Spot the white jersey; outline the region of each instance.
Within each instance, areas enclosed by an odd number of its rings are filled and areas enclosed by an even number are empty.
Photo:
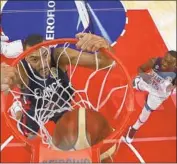
[[[174,75],[175,77],[175,73],[173,72],[156,72],[153,70],[149,73],[151,76],[150,83],[148,84],[149,86],[149,92],[151,92],[151,93],[161,97],[167,96],[171,94],[171,92],[170,90],[169,92],[167,87],[171,85],[173,78]]]
[[[1,43],[1,54],[2,54],[7,58],[15,58],[19,56],[23,51],[23,45],[21,40],[17,40],[12,42],[7,42],[2,40]]]

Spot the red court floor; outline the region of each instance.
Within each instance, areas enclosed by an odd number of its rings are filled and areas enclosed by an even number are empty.
[[[160,163],[169,162],[176,162],[176,108],[175,101],[176,97],[172,97],[164,103],[158,110],[152,113],[152,115],[146,124],[138,131],[134,142],[129,146],[122,141],[119,150],[114,158],[114,162],[156,162]],[[125,34],[117,40],[117,43],[114,48],[117,56],[123,63],[127,68],[132,78],[136,75],[136,70],[138,66],[147,61],[150,57],[161,56],[167,51],[167,47],[165,46],[164,42],[157,29],[148,11],[146,10],[130,10],[127,12],[128,22],[125,28],[126,30]],[[15,139],[2,151],[2,162],[29,162],[30,155],[24,147],[24,144]],[[144,104],[145,97],[145,93],[135,92],[135,107],[136,109],[131,118],[130,125],[134,123],[138,117]],[[5,123],[3,117],[1,120],[1,134],[2,144],[11,134],[10,130],[7,127]]]

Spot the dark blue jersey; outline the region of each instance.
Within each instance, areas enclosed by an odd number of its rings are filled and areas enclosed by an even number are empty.
[[[53,57],[53,54],[51,54],[51,72],[54,72],[48,75],[45,79],[39,75],[39,73],[33,69],[32,68],[25,60],[22,61],[30,78],[28,78],[29,80],[28,87],[31,89],[25,88],[25,89],[21,91],[24,93],[33,95],[34,96],[26,95],[24,96],[27,101],[30,102],[30,110],[34,110],[37,108],[46,108],[52,110],[56,110],[56,109],[62,112],[65,109],[69,107],[70,100],[72,95],[73,95],[74,91],[70,85],[69,76],[68,78],[67,72],[63,72],[60,68],[56,68],[56,64]]]

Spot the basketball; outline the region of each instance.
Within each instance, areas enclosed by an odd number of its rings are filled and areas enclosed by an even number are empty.
[[[92,146],[98,143],[110,135],[113,131],[111,127],[108,122],[101,113],[92,110],[81,108],[80,109],[65,113],[61,119],[57,122],[53,135],[53,143],[58,149],[66,151],[75,150],[79,150],[87,148]]]

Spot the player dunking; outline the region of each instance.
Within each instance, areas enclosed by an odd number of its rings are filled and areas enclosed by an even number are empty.
[[[133,126],[130,127],[126,136],[126,142],[131,143],[136,132],[148,119],[152,112],[158,108],[172,93],[176,87],[177,83],[176,76],[176,62],[177,52],[175,51],[168,51],[163,58],[159,57],[160,58],[153,58],[149,60],[149,61],[138,68],[138,71],[139,75],[134,79],[133,84],[134,88],[141,91],[145,91],[149,92],[145,105],[139,117]]]
[[[42,47],[28,55],[22,62],[25,68],[25,70],[20,63],[19,65],[20,71],[23,81],[21,79],[16,68],[6,65],[5,63],[1,64],[1,91],[6,91],[11,88],[15,85],[17,85],[21,88],[22,92],[29,95],[33,93],[30,92],[36,93],[36,95],[43,96],[47,99],[51,99],[51,96],[44,94],[48,91],[46,89],[50,86],[55,86],[55,90],[61,95],[61,99],[58,100],[57,96],[52,96],[52,102],[56,102],[59,107],[63,106],[61,110],[57,113],[50,119],[56,123],[63,114],[69,110],[71,110],[66,102],[69,102],[72,94],[73,96],[73,91],[72,87],[68,87],[69,85],[69,79],[67,73],[67,65],[71,63],[69,63],[69,58],[72,65],[78,64],[79,66],[83,66],[91,68],[96,68],[96,61],[95,56],[86,52],[93,52],[97,51],[101,48],[109,49],[110,47],[108,43],[104,38],[88,33],[80,33],[75,36],[79,39],[76,45],[76,47],[84,51],[78,60],[79,51],[69,48],[66,49],[67,56],[63,48],[47,49]],[[46,103],[43,99],[38,99],[34,96],[25,96],[25,102],[28,102],[29,108],[26,113],[32,117],[34,117],[36,104],[37,104],[37,108],[46,108],[50,106],[54,111],[57,107],[53,104]],[[16,118],[20,120],[31,129],[36,132],[38,132],[39,128],[38,124],[29,117],[22,114],[22,111],[17,108],[13,108],[12,104],[13,111]],[[39,43],[43,42],[43,37],[39,35],[29,35],[25,40],[23,44],[25,50]],[[104,54],[98,52],[98,64],[99,68],[105,67],[112,64],[112,60]],[[27,137],[31,137],[32,133],[27,129],[21,126],[22,131]],[[57,77],[52,76],[58,71]],[[25,82],[27,84],[28,88],[24,86],[24,83]],[[60,87],[56,87],[61,84],[64,89]],[[26,69],[27,73],[31,78],[26,75],[25,71]],[[37,83],[33,82],[36,81]]]

